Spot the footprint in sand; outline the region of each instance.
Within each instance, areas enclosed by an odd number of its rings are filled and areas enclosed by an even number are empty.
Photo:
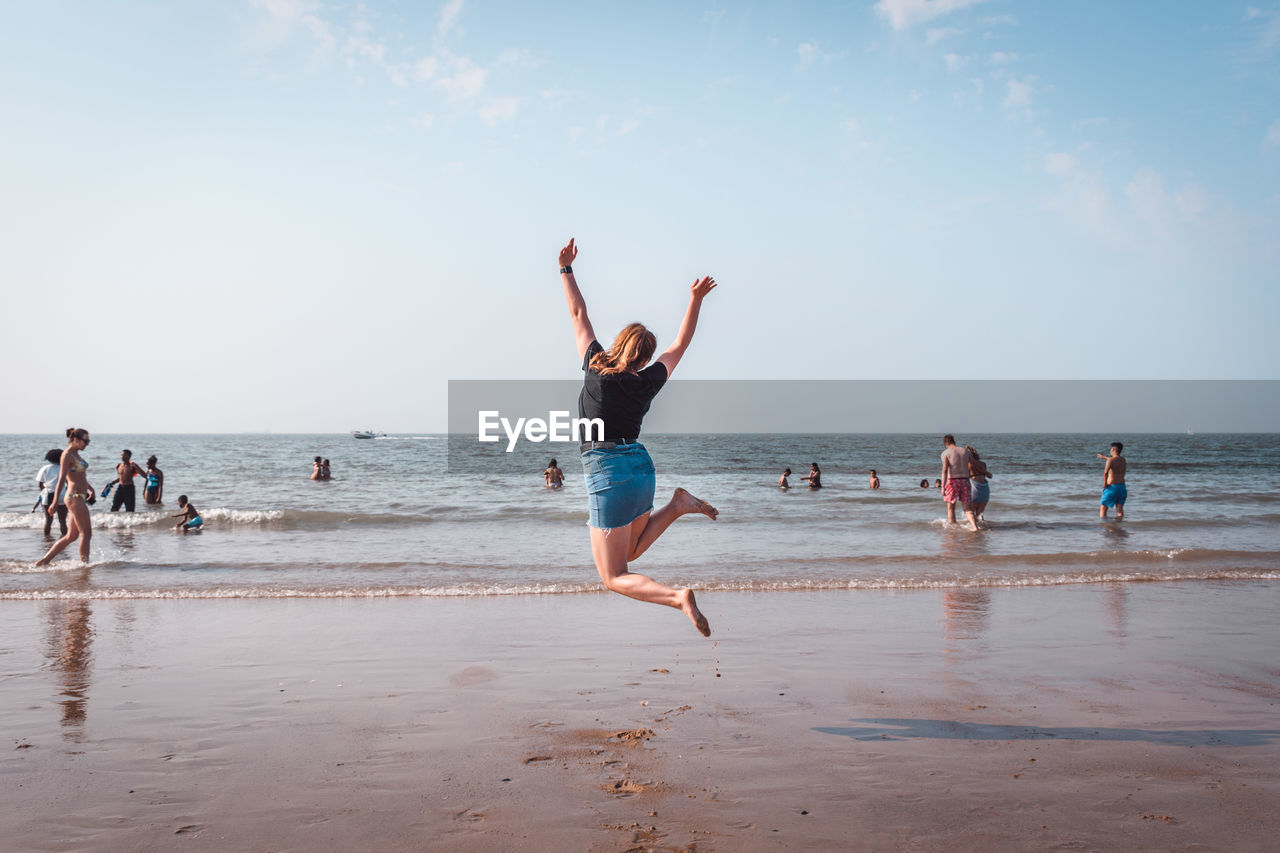
[[[483,666],[471,666],[449,676],[449,680],[452,686],[457,687],[471,686],[495,680],[499,676],[493,671]]]
[[[625,742],[631,742],[639,740],[647,740],[653,737],[654,733],[652,729],[637,729],[633,730],[622,731],[614,733],[610,738]]]
[[[642,793],[647,790],[646,786],[628,779],[621,779],[605,786],[605,790],[619,797],[631,796]]]

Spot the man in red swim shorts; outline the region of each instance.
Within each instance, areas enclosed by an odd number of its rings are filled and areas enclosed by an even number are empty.
[[[940,457],[942,462],[942,491],[947,510],[947,521],[951,524],[956,524],[956,502],[962,503],[971,530],[978,530],[976,520],[970,506],[971,495],[969,466],[972,460],[968,451],[963,447],[957,446],[953,435],[949,434],[943,437],[944,450]]]

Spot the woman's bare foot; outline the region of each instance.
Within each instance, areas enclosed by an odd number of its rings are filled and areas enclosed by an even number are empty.
[[[697,606],[693,591],[689,589],[679,591],[680,608],[693,622],[698,631],[705,637],[709,637],[711,632],[708,621]]]
[[[678,487],[673,494],[672,502],[681,514],[699,513],[705,515],[714,520],[718,517],[718,510],[708,503],[694,496],[686,490]]]

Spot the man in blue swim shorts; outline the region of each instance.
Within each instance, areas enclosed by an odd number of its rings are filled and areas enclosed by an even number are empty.
[[[1106,460],[1104,471],[1104,487],[1100,503],[1100,518],[1106,518],[1108,508],[1115,507],[1117,519],[1124,519],[1124,508],[1127,498],[1127,487],[1124,480],[1128,464],[1121,454],[1123,447],[1122,442],[1113,442],[1110,447],[1109,457],[1098,453],[1097,458]]]

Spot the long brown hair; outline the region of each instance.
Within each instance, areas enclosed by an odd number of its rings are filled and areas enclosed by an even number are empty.
[[[642,323],[631,323],[618,334],[611,348],[595,355],[589,365],[592,371],[602,375],[615,374],[638,368],[648,362],[656,349],[656,337]]]

